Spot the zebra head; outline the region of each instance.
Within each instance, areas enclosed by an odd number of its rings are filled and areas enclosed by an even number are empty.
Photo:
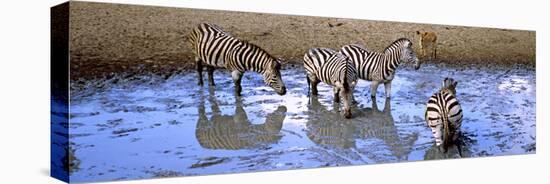
[[[351,109],[353,90],[354,90],[352,86],[352,85],[347,82],[344,82],[344,86],[343,89],[339,90],[339,95],[342,100],[344,106],[343,109],[343,116],[348,119],[351,118],[352,114],[351,113]]]
[[[417,56],[412,47],[413,43],[408,39],[404,38],[400,39],[399,40],[403,41],[401,42],[402,48],[401,61],[408,63],[414,63],[414,67],[416,71],[417,70],[419,69],[421,64],[419,58],[418,60]]]
[[[353,99],[353,92],[357,82],[357,74],[355,68],[349,58],[345,56],[342,56],[345,58],[346,66],[344,78],[341,91],[340,89],[339,91],[339,95],[342,100],[344,107],[343,106],[344,117],[348,119],[352,116],[351,112],[351,108]]]
[[[281,73],[280,75],[281,64],[279,60],[279,59],[275,60],[272,60],[268,67],[266,69],[264,73],[263,72],[264,80],[265,84],[269,86],[275,90],[277,94],[281,95],[285,95],[286,93],[286,88],[282,80]]]
[[[442,85],[442,88],[448,89],[454,94],[456,94],[456,91],[457,81],[453,80],[455,79],[449,78],[445,78]]]

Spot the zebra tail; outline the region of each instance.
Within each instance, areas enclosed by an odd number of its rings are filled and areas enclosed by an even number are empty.
[[[444,131],[444,135],[443,146],[446,153],[447,151],[447,149],[452,138],[450,136],[450,129],[448,121],[449,120],[444,117],[442,117],[443,121]]]

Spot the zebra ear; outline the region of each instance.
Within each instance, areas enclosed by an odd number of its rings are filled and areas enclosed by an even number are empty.
[[[456,88],[458,82],[456,81],[454,81],[452,85],[454,85],[452,86]]]
[[[422,33],[420,31],[416,31],[416,34],[420,35]]]
[[[276,62],[272,62],[272,67],[276,69],[276,70],[280,70],[281,66],[281,62],[278,58],[277,60],[274,61]]]

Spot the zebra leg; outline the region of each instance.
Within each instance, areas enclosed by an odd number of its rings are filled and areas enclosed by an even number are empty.
[[[379,83],[378,81],[372,81],[371,84],[371,91],[370,89],[371,93],[371,98],[375,98],[376,96],[377,90]]]
[[[389,99],[390,99],[391,95],[391,81],[387,82],[384,83],[385,89],[386,98]]]
[[[207,66],[208,78],[210,87],[211,86],[215,86],[213,75],[213,73],[215,69],[213,66]]]
[[[463,157],[462,150],[462,145],[461,147],[462,142],[457,142],[459,143],[456,143],[457,148],[459,157],[462,158]]]
[[[307,74],[308,82],[311,89],[311,94],[315,96],[319,95],[318,94],[317,85],[318,85],[320,81],[314,76],[309,74]]]
[[[308,87],[307,96],[310,97],[311,95],[311,88],[312,90],[311,86],[311,82],[308,75],[306,73],[306,78]]]
[[[233,70],[231,74],[235,85],[235,92],[237,96],[241,96],[242,87],[241,86],[241,81],[243,73],[237,70]]]
[[[201,58],[195,57],[195,59],[198,75],[198,85],[201,86],[203,85],[202,70],[203,70],[202,61],[199,59]]]
[[[333,87],[333,91],[334,95],[333,99],[335,103],[339,103],[340,101],[339,91],[341,90],[336,87]]]

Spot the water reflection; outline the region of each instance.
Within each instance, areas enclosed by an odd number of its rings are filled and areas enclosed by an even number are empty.
[[[273,112],[267,115],[264,124],[255,124],[249,119],[245,110],[244,110],[242,101],[238,96],[235,100],[235,112],[231,115],[226,115],[222,114],[213,90],[209,90],[208,100],[210,104],[212,115],[209,120],[206,112],[204,99],[202,99],[198,108],[199,118],[197,123],[195,135],[201,147],[209,149],[223,149],[234,150],[248,148],[256,148],[261,146],[275,143],[280,140],[282,136],[280,133],[287,110],[286,106],[280,106]]]
[[[372,98],[372,109],[366,108],[361,113],[354,123],[359,131],[359,137],[365,139],[372,138],[382,140],[394,156],[399,160],[408,160],[408,156],[412,150],[413,145],[418,139],[418,133],[413,133],[405,136],[404,138],[400,137],[399,132],[395,124],[395,122],[391,112],[391,103],[389,99],[385,99],[384,108],[382,111],[379,110],[376,102],[376,98]]]
[[[398,160],[407,160],[410,153],[415,142],[418,138],[418,134],[414,133],[403,138],[401,138],[395,125],[391,110],[390,100],[385,100],[384,109],[380,111],[376,103],[376,99],[372,99],[373,103],[372,108],[355,108],[353,113],[357,115],[354,118],[349,120],[341,118],[337,112],[330,111],[319,102],[318,98],[314,96],[310,98],[309,111],[309,117],[306,125],[308,138],[319,145],[346,149],[351,148],[357,148],[356,141],[360,139],[364,140],[373,139],[382,140],[383,146],[389,150]],[[339,104],[333,104],[335,110]]]
[[[442,151],[440,146],[436,146],[435,143],[427,150],[424,156],[424,160],[446,159],[453,158],[458,158],[471,157],[472,153],[470,149],[471,145],[476,144],[476,141],[470,138],[468,137],[470,136],[463,134],[465,133],[460,133],[459,138],[454,145],[451,146],[446,153]]]
[[[433,137],[423,118],[426,96],[438,86],[440,78],[429,73],[448,73],[466,82],[457,93],[461,96],[465,118],[461,129],[466,140],[462,147],[462,157],[480,157],[531,153],[536,153],[536,83],[535,70],[514,69],[498,78],[505,70],[468,68],[461,70],[440,68],[431,65],[421,68],[429,72],[415,72],[405,69],[393,80],[395,93],[390,104],[379,98],[377,105],[365,98],[357,99],[361,104],[353,108],[354,117],[347,121],[338,112],[338,104],[333,104],[331,98],[323,98],[323,94],[331,95],[329,87],[321,85],[322,94],[310,104],[302,89],[306,81],[302,79],[305,74],[302,68],[282,70],[282,74],[288,78],[287,93],[284,97],[270,95],[264,86],[245,91],[241,100],[235,98],[230,89],[233,83],[230,74],[220,75],[215,95],[208,92],[208,87],[196,88],[196,77],[194,73],[177,74],[168,80],[150,85],[152,77],[148,76],[140,80],[111,84],[102,80],[86,82],[87,87],[102,83],[109,87],[80,91],[71,101],[71,124],[68,124],[68,105],[58,107],[52,104],[52,116],[52,151],[52,165],[52,172],[58,171],[67,175],[70,165],[74,166],[70,182],[83,182],[185,175],[198,175],[333,166],[371,164],[419,160],[426,160],[457,157],[455,148],[450,148],[446,155],[433,148]],[[255,86],[257,75],[250,75],[250,80],[243,80],[243,86]],[[499,90],[499,86],[506,81],[516,84],[512,89]],[[67,150],[69,135],[66,129],[70,129],[72,151]],[[368,88],[368,83],[359,83],[358,89]],[[284,107],[276,108],[283,103],[287,108],[285,117]],[[514,79],[528,80],[525,84]],[[271,138],[262,142],[262,136]],[[366,93],[358,93],[362,96],[371,96]],[[513,91],[524,87],[525,91]]]
[[[338,112],[332,111],[329,110],[320,103],[317,96],[312,95],[310,99],[308,115],[308,120],[306,124],[307,130],[306,134],[308,138],[314,142],[319,145],[334,146],[342,148],[348,148],[355,147],[355,140],[353,137],[354,129],[355,127],[351,124],[350,120],[341,118]],[[338,109],[338,103],[333,103],[333,109]]]

